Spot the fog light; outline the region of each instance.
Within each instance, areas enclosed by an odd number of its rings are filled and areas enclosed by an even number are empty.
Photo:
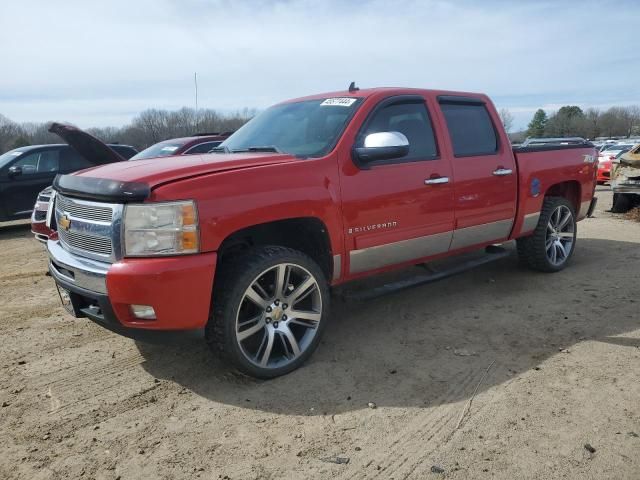
[[[156,315],[153,307],[146,305],[131,305],[131,309],[132,313],[136,318],[143,319],[152,320],[156,319]]]

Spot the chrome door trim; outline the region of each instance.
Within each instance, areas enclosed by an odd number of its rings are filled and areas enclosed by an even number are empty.
[[[453,231],[445,232],[391,243],[357,250],[352,250],[349,255],[350,262],[349,269],[349,273],[354,274],[364,272],[391,265],[393,265],[446,252],[452,239]]]
[[[534,230],[539,222],[540,212],[534,212],[525,215],[520,232],[520,234],[528,233]]]
[[[454,230],[450,250],[454,250],[492,241],[496,241],[504,239],[508,237],[511,231],[513,224],[513,219],[507,219],[498,221]]]

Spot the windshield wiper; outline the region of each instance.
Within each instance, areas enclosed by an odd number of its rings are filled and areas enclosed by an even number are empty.
[[[273,145],[268,145],[266,146],[252,146],[245,148],[232,150],[232,153],[251,152],[263,152],[284,153]]]

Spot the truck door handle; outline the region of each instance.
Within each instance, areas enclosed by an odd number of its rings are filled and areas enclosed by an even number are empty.
[[[499,168],[494,171],[493,170],[493,175],[496,176],[505,176],[510,175],[514,172],[513,171],[512,169]]]
[[[436,178],[431,178],[427,179],[424,181],[425,185],[444,184],[449,183],[449,178],[447,177],[434,177]]]

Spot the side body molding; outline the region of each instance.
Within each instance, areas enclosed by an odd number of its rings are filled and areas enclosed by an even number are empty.
[[[433,256],[444,253],[450,250],[456,250],[493,241],[498,241],[509,237],[513,224],[512,218],[498,221],[440,233],[357,250],[352,250],[349,255],[350,260],[349,273],[355,274],[419,259]]]

